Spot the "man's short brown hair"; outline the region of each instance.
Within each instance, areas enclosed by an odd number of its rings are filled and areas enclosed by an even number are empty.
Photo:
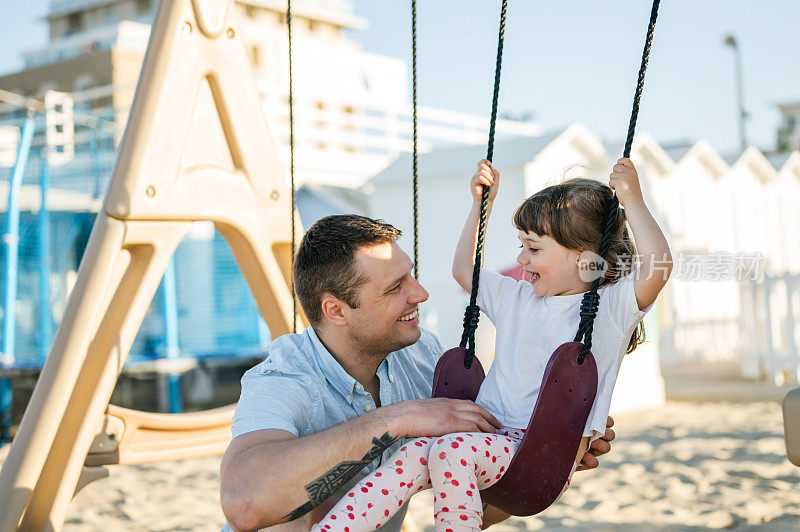
[[[322,321],[322,312],[321,303],[324,295],[329,294],[343,301],[352,308],[357,308],[359,304],[357,293],[359,287],[367,281],[367,275],[358,271],[355,256],[356,251],[362,247],[395,242],[402,232],[384,221],[353,214],[327,216],[314,223],[304,236],[295,257],[293,272],[296,295],[310,323],[315,326]]]

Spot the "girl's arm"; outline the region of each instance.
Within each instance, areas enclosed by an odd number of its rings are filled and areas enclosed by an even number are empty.
[[[498,171],[491,167],[491,163],[486,159],[479,161],[477,170],[470,182],[470,191],[474,200],[455,250],[452,268],[453,277],[466,292],[471,292],[477,234],[480,211],[481,197],[483,186],[490,186],[487,210],[487,222],[490,214],[493,202],[497,194],[500,176]]]
[[[637,172],[631,160],[627,158],[620,158],[613,168],[609,184],[616,192],[620,203],[624,208],[636,245],[640,260],[640,270],[634,282],[634,289],[639,309],[643,309],[653,303],[669,278],[673,264],[672,258],[666,238],[644,202]]]

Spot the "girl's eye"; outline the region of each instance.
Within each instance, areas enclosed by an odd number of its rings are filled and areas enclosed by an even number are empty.
[[[529,251],[531,251],[533,253],[537,252],[540,249],[531,247],[530,249],[529,247]]]

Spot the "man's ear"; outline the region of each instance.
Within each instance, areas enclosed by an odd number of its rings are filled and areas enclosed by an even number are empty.
[[[334,325],[342,326],[346,324],[346,319],[344,311],[345,303],[332,295],[327,294],[322,298],[321,306],[324,317]]]

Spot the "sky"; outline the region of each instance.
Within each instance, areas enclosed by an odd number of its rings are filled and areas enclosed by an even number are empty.
[[[707,139],[722,155],[738,151],[739,141],[733,50],[722,43],[728,32],[735,35],[741,50],[748,142],[764,149],[773,149],[781,116],[775,104],[800,99],[800,34],[797,30],[800,8],[798,0],[663,0],[661,4],[637,127],[665,145]],[[579,121],[600,137],[614,141],[625,137],[650,8],[649,0],[559,1],[509,0],[499,113],[519,117],[529,114],[534,121],[550,131]],[[418,0],[419,99],[422,105],[486,115],[490,111],[500,0]],[[410,0],[354,0],[355,12],[369,21],[368,29],[350,34],[369,52],[403,58],[410,64]],[[47,0],[5,3],[0,28],[0,73],[21,69],[20,53],[45,44]]]
[[[638,124],[662,144],[706,139],[722,154],[738,151],[739,141],[733,50],[722,43],[728,32],[735,35],[741,50],[745,106],[750,116],[747,123],[748,143],[773,150],[781,115],[775,104],[800,99],[800,32],[796,29],[800,14],[800,2],[791,0],[666,0],[661,2]],[[625,138],[651,4],[648,0],[558,1],[509,0],[499,112],[519,116],[532,112],[535,122],[551,130],[580,121],[594,133],[608,140]],[[419,0],[417,9],[418,31],[419,96],[421,104],[487,115],[490,109],[500,1]],[[410,2],[393,0],[355,0],[356,13],[370,20],[370,27],[358,36],[366,51],[410,59]]]

